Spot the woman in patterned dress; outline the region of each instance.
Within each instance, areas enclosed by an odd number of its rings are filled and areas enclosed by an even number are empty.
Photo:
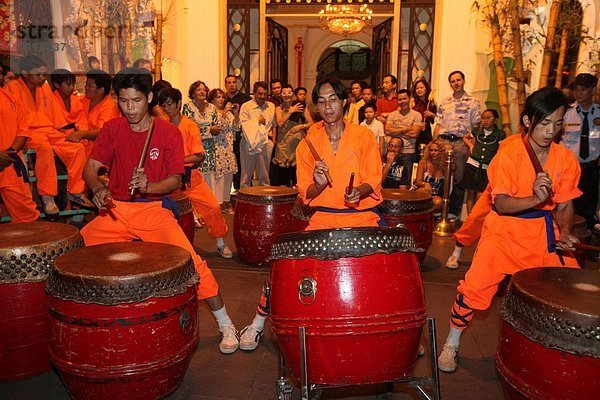
[[[226,96],[223,90],[217,88],[210,91],[208,95],[208,101],[216,107],[217,111],[217,124],[220,128],[220,133],[214,136],[215,148],[216,186],[214,192],[216,198],[219,203],[223,212],[233,214],[233,208],[230,202],[230,195],[233,178],[233,174],[237,172],[237,164],[233,147],[233,143],[235,136],[235,131],[240,129],[239,114],[239,106],[234,107],[231,102],[226,102]]]
[[[199,169],[204,179],[213,193],[215,193],[216,183],[215,141],[214,136],[220,134],[221,130],[217,123],[218,116],[216,107],[207,101],[207,95],[209,90],[205,83],[201,81],[196,81],[190,85],[188,95],[191,101],[184,105],[182,112],[185,116],[191,119],[198,125],[200,130],[202,143],[205,153],[205,157]]]

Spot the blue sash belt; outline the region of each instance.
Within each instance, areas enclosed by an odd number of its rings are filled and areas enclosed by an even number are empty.
[[[388,226],[383,216],[377,207],[361,210],[356,209],[352,208],[342,209],[336,209],[334,208],[317,206],[316,209],[317,212],[323,212],[337,214],[361,213],[366,212],[373,212],[379,217],[378,226],[386,227]]]
[[[171,211],[177,220],[180,216],[178,206],[177,204],[172,198],[168,197],[163,197],[159,200],[154,200],[143,198],[136,198],[131,201],[136,202],[146,202],[161,201],[162,205],[162,207]]]
[[[14,161],[12,164],[17,176],[22,178],[24,182],[25,183],[29,183],[29,181],[27,169],[23,161],[19,156],[17,153],[11,153],[10,156],[13,160]],[[12,150],[12,148],[10,148],[6,150]]]
[[[557,252],[554,244],[556,241],[553,225],[553,219],[551,211],[547,210],[535,209],[528,209],[517,213],[507,214],[500,214],[500,215],[520,218],[527,219],[544,218],[545,222],[548,252],[551,253]],[[494,206],[491,208],[497,213],[496,207]]]

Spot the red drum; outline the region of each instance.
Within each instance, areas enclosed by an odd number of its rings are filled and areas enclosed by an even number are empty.
[[[291,211],[292,218],[292,227],[291,231],[304,231],[308,227],[310,219],[315,212],[315,210],[313,207],[303,204],[302,200],[299,195]]]
[[[292,228],[292,220],[291,211],[298,194],[296,189],[285,187],[258,186],[239,189],[237,194],[233,224],[234,238],[238,254],[241,260],[247,263],[261,266],[267,264],[266,260],[268,256],[275,237],[280,234],[290,232]]]
[[[305,326],[308,375],[308,383],[328,385],[370,384],[402,378],[413,366],[416,360],[423,326],[426,321],[425,298],[413,238],[405,228],[346,228],[330,230],[317,230],[284,234],[277,237],[271,253],[271,314],[272,326],[287,365],[296,377],[300,377],[299,327]]]
[[[176,246],[158,243],[130,242],[126,243],[113,243],[84,248],[60,257],[47,281],[51,322],[50,349],[50,360],[56,367],[71,397],[75,399],[159,399],[174,391],[181,382],[198,341],[196,285],[198,279],[189,252]]]
[[[418,254],[419,262],[422,263],[425,257],[426,253],[432,242],[433,226],[433,203],[431,195],[421,191],[414,191],[402,189],[382,189],[383,201],[379,207],[389,227],[393,227],[400,223],[406,226],[414,238],[417,247],[425,249],[425,251]]]
[[[6,224],[0,226],[0,381],[21,379],[33,376],[50,370],[48,351],[49,326],[47,313],[48,304],[44,291],[45,281],[58,256],[83,246],[83,241],[76,228],[70,225],[46,222],[34,222],[32,223]]]
[[[518,272],[513,277],[501,310],[502,320],[499,343],[496,355],[496,365],[505,394],[508,399],[557,400],[578,399],[600,399],[600,276],[598,272],[567,268],[536,268]]]
[[[192,245],[194,244],[195,228],[194,219],[194,215],[192,205],[187,196],[184,192],[179,191],[172,194],[171,197],[177,204],[178,206],[179,217],[178,222],[183,231],[188,239]]]

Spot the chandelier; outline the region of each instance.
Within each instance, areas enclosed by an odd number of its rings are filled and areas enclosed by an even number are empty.
[[[323,29],[328,30],[333,33],[345,36],[359,32],[367,26],[371,24],[372,16],[372,10],[365,4],[361,5],[344,5],[340,6],[334,5],[328,5],[319,12],[319,19],[320,25]]]

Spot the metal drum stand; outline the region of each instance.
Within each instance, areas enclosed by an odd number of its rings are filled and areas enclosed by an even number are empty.
[[[427,318],[429,349],[430,368],[431,376],[420,377],[406,376],[400,379],[381,383],[386,383],[390,385],[396,383],[409,385],[417,389],[420,398],[424,400],[441,400],[437,355],[436,326],[434,318]],[[348,385],[318,385],[308,382],[307,348],[306,343],[306,330],[304,326],[298,327],[301,370],[300,382],[301,394],[301,400],[319,400],[324,389],[336,388],[350,386]],[[291,400],[293,391],[293,385],[287,377],[287,370],[282,352],[279,350],[279,378],[276,383],[277,400]],[[425,391],[424,386],[429,386],[431,390],[431,394]]]

